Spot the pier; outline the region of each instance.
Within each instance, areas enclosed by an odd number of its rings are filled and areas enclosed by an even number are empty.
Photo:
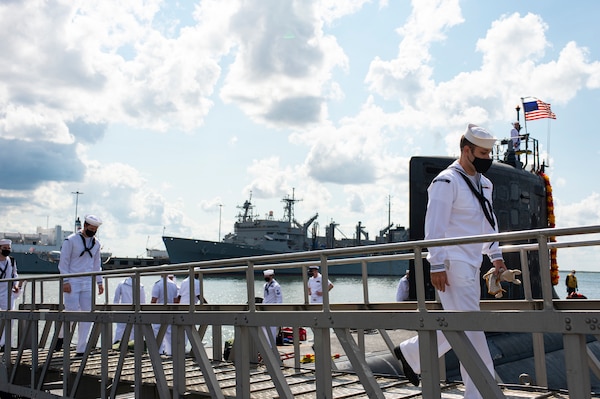
[[[136,268],[125,271],[137,281],[143,276],[170,273],[185,275],[198,274],[201,289],[204,277],[211,274],[244,273],[246,277],[246,299],[243,303],[186,305],[172,304],[140,304],[139,293],[131,305],[104,303],[93,303],[93,312],[66,312],[60,303],[43,303],[44,291],[53,285],[62,286],[63,275],[40,276],[29,279],[20,309],[0,312],[0,328],[8,337],[19,335],[17,347],[0,354],[0,391],[18,397],[41,398],[75,397],[108,398],[460,398],[464,387],[457,381],[447,381],[443,366],[444,358],[438,359],[436,329],[443,332],[485,398],[592,398],[591,377],[600,379],[600,361],[586,343],[600,331],[600,302],[595,300],[560,300],[554,298],[550,275],[549,249],[567,250],[600,244],[588,236],[600,233],[600,225],[574,228],[530,230],[475,237],[397,243],[235,259]],[[523,300],[483,300],[480,312],[445,312],[437,301],[425,299],[423,260],[426,248],[468,242],[491,242],[530,242],[519,245],[502,245],[503,251],[519,254],[522,260]],[[303,303],[255,304],[255,274],[265,269],[303,268],[319,263],[324,282],[339,267],[350,262],[361,263],[363,285],[356,290],[363,300],[358,303],[332,303],[326,291],[322,305],[310,305],[305,291]],[[519,333],[531,336],[534,370],[518,383],[502,381],[488,373],[464,332],[472,330]],[[411,258],[415,266],[417,301],[375,303],[369,300],[368,262]],[[374,372],[369,361],[373,355],[388,360],[394,368],[393,347],[399,343],[394,333],[399,330],[417,332],[421,339],[420,353],[423,367],[420,387],[411,386],[403,376]],[[547,362],[544,347],[544,333],[560,334],[565,350],[561,365],[568,388],[561,391],[549,389]],[[262,327],[271,325],[290,326],[294,332],[292,344],[283,349],[267,338]],[[76,357],[72,347],[75,323],[94,322],[83,357]],[[538,253],[542,285],[539,298],[533,296],[527,258],[533,250]],[[126,323],[125,336],[134,330],[134,345],[113,345],[113,323]],[[172,328],[172,355],[159,354],[159,345],[168,325]],[[233,355],[224,360],[224,328],[234,329]],[[312,330],[313,342],[309,345],[300,342],[298,330],[302,327]],[[64,327],[64,350],[54,351],[60,327]],[[123,277],[123,269],[100,272],[105,279]],[[302,355],[314,353],[314,362],[303,363]],[[209,334],[212,345],[206,348],[203,341]],[[364,331],[376,331],[377,342],[370,336]],[[156,338],[152,324],[161,326]],[[342,360],[351,367],[339,368]],[[190,342],[188,351],[185,345],[186,334]],[[560,237],[559,242],[551,242],[550,237]],[[73,275],[94,277],[94,273]],[[331,358],[339,351],[340,359]]]

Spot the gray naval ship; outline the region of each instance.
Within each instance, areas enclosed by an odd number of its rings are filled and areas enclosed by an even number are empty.
[[[319,227],[316,221],[318,213],[309,218],[305,223],[299,223],[294,216],[294,206],[299,200],[292,195],[282,199],[284,206],[284,217],[278,220],[274,218],[272,210],[264,220],[255,216],[251,197],[238,207],[240,211],[234,224],[234,231],[224,236],[223,240],[219,242],[188,238],[162,236],[171,263],[180,263],[254,256],[354,246],[406,241],[408,237],[408,230],[401,226],[396,226],[390,222],[387,227],[381,230],[375,240],[370,239],[361,222],[357,224],[354,238],[336,238],[336,231],[343,235],[334,221],[325,227],[326,235],[321,237],[317,234]],[[392,262],[377,262],[368,265],[368,275],[387,276],[402,276],[409,264],[405,261],[394,261]],[[360,275],[362,271],[360,264],[348,264],[331,271],[337,275]],[[300,269],[280,269],[277,274],[298,274]]]
[[[64,230],[60,224],[49,228],[37,227],[36,233],[0,232],[0,238],[10,239],[12,243],[12,250],[11,255],[15,260],[19,274],[59,274],[58,266],[60,259],[60,250],[63,242],[73,231]],[[158,266],[169,262],[166,252],[147,248],[145,257],[114,257],[111,252],[101,251],[102,266],[103,270],[121,269],[133,267]],[[75,222],[75,229],[81,229],[81,223],[78,217]]]
[[[254,216],[251,196],[240,208],[233,232],[228,234],[219,242],[190,238],[163,236],[163,241],[171,263],[182,263],[324,249],[424,239],[424,221],[427,199],[427,188],[434,177],[455,159],[448,157],[411,157],[409,175],[410,229],[389,223],[373,241],[359,221],[353,238],[336,238],[337,225],[333,222],[325,226],[325,236],[318,236],[317,213],[302,224],[294,218],[294,206],[299,200],[293,196],[284,198],[284,217],[277,221],[271,212],[263,219]],[[494,209],[498,219],[500,231],[511,231],[547,227],[546,186],[540,174],[545,166],[539,160],[538,141],[524,134],[521,141],[524,150],[514,152],[510,138],[499,141],[493,152],[495,161],[486,175],[494,184]],[[390,261],[368,264],[368,274],[372,276],[402,276],[409,267],[409,261]],[[357,263],[336,267],[331,273],[337,275],[362,275],[361,265]],[[532,254],[530,264],[537,270],[532,270],[532,275],[538,275],[534,290],[540,287],[536,254]],[[518,254],[507,254],[509,263],[519,264]],[[300,269],[282,269],[277,273],[298,273]],[[410,289],[414,297],[414,283]]]

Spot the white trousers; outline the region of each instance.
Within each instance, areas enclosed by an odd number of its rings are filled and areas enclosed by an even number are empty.
[[[116,329],[115,331],[113,343],[118,341],[122,341],[124,339],[123,337],[126,325],[126,323],[116,323]],[[129,339],[127,339],[128,342],[134,340],[134,335],[135,329],[135,325],[131,330],[130,334]]]
[[[7,289],[9,289],[9,285],[6,283],[2,283],[0,286],[0,310],[8,310],[7,305]],[[11,301],[10,309],[14,309],[14,305],[16,300],[18,296],[17,294],[11,293],[11,298],[10,303]],[[0,333],[0,346],[5,345],[4,328]],[[11,320],[12,335],[15,335],[14,324],[14,320]]]
[[[438,292],[442,306],[446,310],[480,311],[480,271],[479,266],[475,267],[464,262],[452,261],[446,267],[449,285],[444,292]],[[466,334],[488,369],[494,377],[494,367],[485,335],[483,331],[467,331]],[[401,343],[400,346],[403,354],[415,373],[421,374],[418,335]],[[465,399],[479,399],[483,398],[461,363],[460,369],[465,387]],[[444,335],[439,330],[437,334],[438,346],[438,356],[442,356],[451,349],[450,345]]]
[[[164,354],[170,356],[172,355],[172,347],[171,328],[170,324],[167,328],[162,342],[159,342],[159,353]],[[154,324],[152,325],[155,337],[157,336],[161,326],[160,324]]]
[[[276,343],[279,327],[273,326],[267,327],[263,326],[262,329],[266,337],[270,347],[273,347],[273,343],[277,344]]]
[[[70,311],[91,311],[92,292],[90,283],[88,282],[70,281],[71,289],[71,293],[64,293],[64,302],[65,310]],[[86,347],[89,333],[92,323],[90,322],[78,322],[76,353],[83,353]]]

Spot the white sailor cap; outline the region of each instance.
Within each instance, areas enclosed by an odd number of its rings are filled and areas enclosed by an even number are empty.
[[[311,265],[310,267],[309,265],[309,270],[312,269],[317,269],[318,271],[319,267],[318,265]]]
[[[487,149],[492,149],[496,141],[492,134],[485,129],[479,126],[473,124],[469,124],[465,133],[464,136],[468,141],[477,146]]]
[[[12,244],[12,240],[4,238],[5,239],[0,239],[0,245],[10,245]]]
[[[90,214],[85,216],[85,222],[90,225],[98,227],[102,224],[102,220],[98,217]]]
[[[270,276],[274,275],[274,270],[272,269],[268,269],[263,271],[264,276]]]

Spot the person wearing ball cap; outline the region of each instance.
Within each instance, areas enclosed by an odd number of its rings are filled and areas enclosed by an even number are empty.
[[[491,181],[483,175],[492,166],[491,151],[497,139],[485,128],[470,123],[460,140],[460,157],[434,178],[428,188],[428,201],[425,219],[425,240],[492,234],[498,232],[498,224],[492,208],[492,195],[493,187]],[[482,254],[488,256],[497,275],[507,269],[497,242],[486,242],[429,248],[427,259],[430,264],[430,279],[438,294],[444,310],[480,311],[481,280],[480,273]],[[421,371],[419,352],[419,340],[417,336],[403,342],[394,349],[394,353],[402,365],[403,373],[408,380],[417,387],[420,383],[418,375]],[[480,331],[465,332],[493,379],[494,367],[484,332]],[[482,398],[472,380],[461,365],[461,373],[465,386],[465,398]],[[444,335],[438,331],[438,355],[443,356],[451,347]]]
[[[62,275],[67,275],[78,273],[101,271],[101,245],[95,236],[99,228],[102,224],[102,220],[97,215],[87,214],[84,219],[84,224],[82,229],[70,235],[63,241],[58,269]],[[91,311],[92,303],[92,281],[90,277],[64,277],[63,282],[64,305],[66,311]],[[91,323],[87,322],[78,322],[78,339],[76,347],[76,357],[81,357],[85,350]],[[99,296],[104,292],[102,280],[102,276],[96,275],[96,281]],[[62,328],[55,350],[62,350]]]

